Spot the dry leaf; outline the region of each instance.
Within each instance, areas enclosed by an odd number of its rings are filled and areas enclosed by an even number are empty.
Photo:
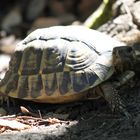
[[[31,128],[31,126],[27,125],[26,125],[15,120],[10,120],[0,119],[0,126],[3,127],[7,127],[13,130],[22,130]]]

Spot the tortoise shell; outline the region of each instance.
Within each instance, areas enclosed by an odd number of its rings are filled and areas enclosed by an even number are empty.
[[[0,84],[0,92],[7,96],[28,100],[40,102],[53,103],[59,103],[68,102],[72,101],[86,98],[87,90],[88,90],[98,85],[109,78],[113,74],[114,70],[112,64],[112,49],[116,46],[121,45],[121,43],[100,32],[93,30],[80,26],[56,26],[48,28],[39,29],[31,33],[22,41],[17,45],[15,52],[12,56],[9,64],[9,68]]]

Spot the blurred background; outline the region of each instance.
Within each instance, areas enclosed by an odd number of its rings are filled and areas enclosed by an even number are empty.
[[[14,51],[17,43],[27,36],[31,32],[38,28],[42,28],[59,25],[82,25],[92,29],[96,29],[106,33],[113,37],[124,39],[127,33],[133,29],[138,29],[140,22],[139,9],[138,11],[140,5],[139,0],[1,0],[0,5],[0,79],[1,77],[1,72],[5,71],[5,68],[8,67],[8,63],[11,55]],[[139,35],[140,37],[140,32]]]
[[[0,28],[2,32],[1,35],[8,34],[13,34],[17,37],[23,37],[28,33],[26,32],[34,30],[37,28],[47,27],[55,25],[62,25],[79,24],[85,22],[88,17],[101,5],[102,1],[103,0],[1,0],[0,9]]]
[[[13,53],[15,46],[20,40],[26,37],[29,33],[38,28],[42,28],[47,27],[58,25],[65,25],[80,24],[87,26],[87,27],[95,29],[107,21],[112,15],[112,5],[116,0],[1,0],[0,7],[0,53],[3,52],[9,53],[9,54]]]

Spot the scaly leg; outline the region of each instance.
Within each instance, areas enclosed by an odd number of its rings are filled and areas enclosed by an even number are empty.
[[[119,92],[115,89],[118,87],[124,84],[134,76],[134,72],[130,71],[127,71],[121,75],[117,77],[117,81],[110,82],[106,82],[102,84],[101,85],[100,87],[102,92],[100,94],[101,96],[105,98],[105,99],[109,104],[111,108],[112,111],[114,112],[118,112],[122,113],[128,118],[132,117],[131,116],[128,112],[126,108],[126,105],[125,104],[118,93]]]
[[[125,104],[118,93],[118,92],[112,85],[112,83],[108,82],[107,82],[103,84],[102,83],[101,88],[103,92],[102,92],[103,94],[102,95],[104,98],[109,104],[112,111],[113,112],[119,112],[123,114],[128,118],[130,118],[131,115],[129,114],[126,108],[126,105]]]

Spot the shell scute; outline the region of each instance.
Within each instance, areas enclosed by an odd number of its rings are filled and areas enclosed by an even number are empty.
[[[72,79],[73,91],[77,93],[81,92],[87,89],[89,86],[87,78],[84,72],[82,71],[76,71],[78,72],[73,72],[71,73],[72,77]]]
[[[43,50],[42,59],[40,69],[40,71],[44,74],[58,72],[62,72],[64,68],[66,55],[67,53],[67,47],[66,49],[65,44],[66,42],[60,39],[61,40],[57,39],[54,39],[56,40],[50,40],[46,42],[46,45]]]
[[[16,51],[12,56],[10,63],[9,62],[9,67],[10,71],[14,72],[15,74],[18,70],[21,62],[22,56],[22,52],[20,51]]]
[[[29,76],[29,80],[28,78],[29,84],[30,96],[33,98],[35,98],[39,97],[41,93],[40,92],[43,88],[42,78],[41,75],[32,75],[34,76]]]
[[[11,70],[8,70],[5,75],[4,79],[1,80],[0,84],[0,88],[3,92],[3,89],[7,83],[9,79],[12,74]]]
[[[67,71],[60,73],[59,76],[58,81],[59,79],[59,90],[61,95],[65,95],[66,94],[70,91],[72,90],[71,76],[70,72],[65,72]]]
[[[20,76],[19,78],[18,85],[17,94],[19,95],[15,95],[16,96],[15,97],[21,98],[19,99],[25,98],[29,96],[30,96],[29,93],[29,87],[28,80],[28,76],[27,76],[23,75],[25,76]],[[15,96],[13,95],[10,95],[13,97]]]
[[[41,70],[43,74],[51,73],[57,71],[63,71],[61,70],[62,66],[61,68],[61,63],[58,62],[60,62],[59,59],[59,54],[56,53],[57,49],[56,51],[55,48],[48,48],[43,50],[43,55],[42,60],[41,67],[40,71]]]
[[[69,43],[69,48],[66,59],[65,65],[65,69],[67,69],[71,71],[71,70],[73,71],[82,70],[88,67],[93,64],[96,59],[98,58],[99,54],[98,54],[94,51],[91,50],[90,47],[82,42],[78,41],[79,42],[74,41]]]
[[[18,81],[19,77],[18,74],[14,73],[12,74],[11,75],[5,87],[5,92],[7,95],[11,92],[13,92],[17,89]]]
[[[88,68],[84,70],[86,77],[86,78],[88,82],[88,87],[92,87],[97,85],[97,84],[101,82],[101,81],[98,76],[91,68]]]
[[[24,50],[20,66],[19,70],[19,74],[20,73],[23,75],[31,75],[38,74],[39,72],[40,66],[42,55],[42,50],[40,49],[36,49],[32,47],[27,47],[29,48],[25,48],[25,50]]]
[[[43,74],[42,77],[43,84],[44,90],[46,95],[50,96],[53,95],[56,90],[57,90],[58,86],[57,80],[56,73],[51,73],[53,74],[46,74],[48,75]]]

